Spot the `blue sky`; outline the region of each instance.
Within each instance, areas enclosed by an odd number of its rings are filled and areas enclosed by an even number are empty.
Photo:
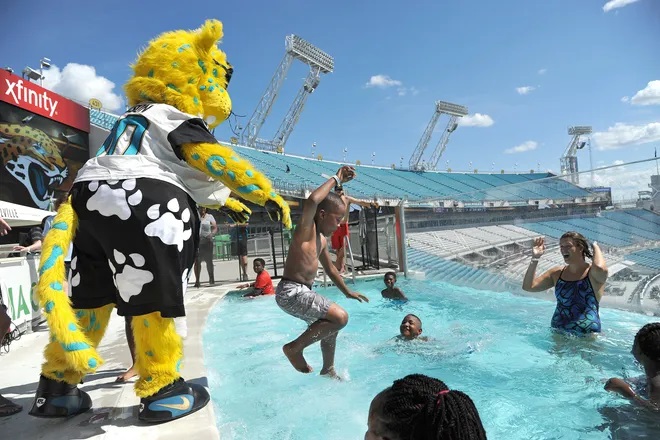
[[[343,148],[348,148],[347,162],[371,163],[373,151],[377,165],[399,164],[402,155],[406,164],[433,113],[435,100],[444,100],[468,106],[472,123],[489,126],[461,126],[453,134],[438,167],[466,170],[471,166],[480,170],[559,170],[559,159],[570,139],[566,132],[569,125],[593,125],[593,162],[597,166],[652,157],[660,139],[660,3],[655,0],[513,0],[501,1],[485,0],[393,2],[357,1],[311,2],[307,1],[175,2],[146,0],[127,3],[35,0],[28,3],[11,0],[4,7],[0,43],[1,63],[19,71],[27,65],[37,68],[40,57],[48,56],[57,67],[48,73],[47,84],[62,94],[85,100],[94,95],[119,113],[121,88],[131,72],[128,66],[141,46],[162,31],[197,27],[207,18],[218,18],[225,23],[225,39],[221,46],[236,69],[229,88],[236,114],[250,116],[284,54],[284,36],[295,33],[335,57],[335,71],[323,77],[288,142],[286,152],[310,156],[313,141],[325,159],[343,160]],[[260,135],[272,138],[307,73],[307,66],[297,62],[291,69],[274,108]],[[429,158],[448,120],[441,118],[424,157]],[[586,150],[580,153],[580,169],[588,169],[589,158]],[[215,134],[225,140],[231,135],[226,123]]]

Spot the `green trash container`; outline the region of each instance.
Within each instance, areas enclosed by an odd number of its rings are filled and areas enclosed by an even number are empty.
[[[214,237],[214,259],[229,260],[231,259],[231,239],[229,234],[221,234]]]

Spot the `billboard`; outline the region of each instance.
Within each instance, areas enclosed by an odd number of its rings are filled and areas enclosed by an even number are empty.
[[[0,69],[0,200],[41,209],[48,209],[51,200],[57,192],[69,190],[78,171],[89,157],[89,112],[87,108],[8,72]]]

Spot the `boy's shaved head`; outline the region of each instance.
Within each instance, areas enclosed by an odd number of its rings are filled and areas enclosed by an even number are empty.
[[[340,196],[335,193],[330,192],[321,203],[317,206],[317,214],[321,210],[328,212],[336,212],[345,208],[344,201]]]

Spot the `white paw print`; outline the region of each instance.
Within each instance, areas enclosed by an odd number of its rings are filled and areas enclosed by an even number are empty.
[[[165,245],[176,245],[180,252],[183,248],[183,243],[191,238],[192,232],[189,223],[191,216],[190,209],[186,207],[179,214],[180,206],[178,200],[174,198],[167,203],[165,211],[161,216],[161,204],[155,204],[148,208],[147,212],[147,216],[154,221],[146,225],[144,231],[147,236],[158,237]],[[175,213],[179,215],[180,219],[175,216]]]
[[[72,258],[70,266],[71,268],[70,274],[70,278],[69,282],[72,287],[77,287],[80,283],[80,274],[77,270],[77,261],[78,257],[76,256]]]
[[[136,253],[132,253],[128,255],[133,265],[129,264],[124,254],[115,249],[113,252],[114,264],[111,258],[108,260],[110,268],[114,276],[114,282],[121,297],[125,302],[129,301],[131,297],[140,294],[144,285],[152,281],[154,278],[153,274],[148,270],[138,269],[144,265],[145,261],[144,257],[140,254]]]
[[[106,217],[117,216],[122,220],[127,220],[131,215],[131,211],[130,206],[137,206],[142,200],[142,194],[140,190],[134,191],[136,187],[136,179],[127,179],[120,181],[108,181],[105,183],[99,183],[99,181],[91,181],[88,187],[94,194],[87,200],[87,208],[90,212],[97,211],[102,215]],[[129,195],[130,191],[134,193]]]

